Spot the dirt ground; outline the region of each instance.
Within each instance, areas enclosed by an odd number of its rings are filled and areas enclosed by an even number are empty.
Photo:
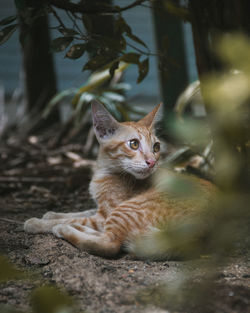
[[[83,167],[74,167],[77,158],[72,154],[68,154],[68,150],[80,156],[80,147],[76,145],[51,151],[46,146],[37,144],[35,140],[30,140],[31,143],[21,144],[13,141],[0,147],[0,245],[0,253],[5,255],[19,268],[30,272],[33,278],[28,280],[12,280],[0,284],[0,305],[7,305],[26,312],[30,309],[30,294],[36,287],[47,284],[58,285],[72,296],[77,306],[77,312],[99,313],[110,312],[124,313],[143,312],[226,312],[250,312],[250,261],[248,255],[233,256],[227,266],[219,268],[215,282],[207,294],[206,300],[199,304],[188,298],[178,306],[168,294],[158,290],[162,283],[175,283],[184,269],[189,273],[194,273],[194,280],[202,281],[205,277],[203,271],[198,268],[205,260],[175,261],[166,261],[156,262],[135,260],[125,254],[120,255],[117,259],[105,259],[80,251],[65,241],[56,238],[51,235],[32,235],[23,232],[21,222],[31,217],[40,217],[45,213],[52,210],[60,212],[79,211],[93,208],[94,204],[88,195],[88,185],[91,175],[90,165]]]

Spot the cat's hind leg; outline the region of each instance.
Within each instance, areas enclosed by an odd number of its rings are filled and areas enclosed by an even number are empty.
[[[80,249],[96,255],[107,257],[112,257],[118,254],[120,250],[121,246],[121,242],[111,233],[107,232],[103,232],[97,231],[91,228],[77,224],[59,224],[54,226],[52,231],[55,236],[59,238],[63,238],[75,246]]]
[[[59,219],[70,218],[74,218],[89,217],[95,215],[97,211],[97,209],[92,209],[88,210],[81,212],[62,213],[59,213],[51,211],[48,212],[43,215],[42,219]]]
[[[135,200],[131,201],[126,201],[112,211],[105,221],[103,227],[103,231],[98,231],[90,228],[85,225],[74,223],[66,225],[56,225],[52,231],[57,237],[62,238],[68,241],[78,248],[90,252],[88,253],[99,255],[105,257],[113,257],[119,252],[123,243],[128,239],[129,235],[140,233],[147,226],[147,222],[145,220],[145,211],[135,207]],[[138,200],[146,202],[142,197]]]

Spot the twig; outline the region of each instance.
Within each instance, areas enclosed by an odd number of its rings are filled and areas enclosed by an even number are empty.
[[[25,223],[17,220],[16,220],[5,218],[0,217],[0,221],[2,221],[10,223],[19,224],[23,225]]]
[[[73,24],[73,28],[74,26],[81,35],[83,39],[84,38],[86,37],[78,25],[75,20],[71,15],[72,13],[68,11],[66,11],[66,13],[69,18],[72,22]]]
[[[139,5],[142,7],[143,7],[147,8],[151,10],[153,9],[153,6],[147,5],[142,3],[142,4]]]
[[[66,27],[59,16],[58,15],[56,11],[52,8],[51,9],[51,10],[54,16],[57,20],[58,21],[60,26],[64,29],[66,29]]]
[[[15,182],[32,183],[63,183],[65,182],[65,178],[56,177],[52,177],[47,179],[46,178],[34,177],[19,177],[13,176],[9,177],[5,176],[0,176],[0,182],[10,183]]]
[[[99,8],[95,7],[90,8],[86,8],[86,6],[82,4],[77,3],[73,3],[66,0],[48,0],[48,3],[53,6],[57,7],[57,8],[72,12],[73,13],[94,14],[113,14],[122,12],[142,4],[144,2],[149,1],[147,0],[137,0],[132,3],[131,4],[121,8],[116,6],[112,8],[107,8],[103,7]]]
[[[127,46],[129,46],[134,49],[140,53],[144,55],[151,56],[159,56],[159,54],[153,53],[152,54],[148,48],[148,52],[144,51],[139,48],[138,48],[132,44],[127,42]]]

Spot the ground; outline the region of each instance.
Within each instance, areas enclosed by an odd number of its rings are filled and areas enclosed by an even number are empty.
[[[95,206],[88,193],[88,185],[91,175],[90,163],[82,167],[74,167],[83,161],[77,157],[80,153],[81,147],[77,145],[52,150],[41,144],[34,138],[30,138],[28,142],[21,144],[13,140],[1,145],[0,182],[0,244],[1,254],[5,255],[16,267],[29,273],[30,279],[10,280],[0,284],[0,302],[4,309],[7,305],[26,312],[30,309],[30,295],[35,288],[48,284],[57,285],[67,292],[74,300],[77,312],[101,313],[108,312],[120,313],[131,312],[227,312],[250,312],[250,270],[249,257],[245,254],[232,256],[227,264],[217,268],[215,282],[206,289],[206,297],[199,303],[190,295],[181,301],[178,293],[172,296],[161,286],[165,283],[172,285],[178,282],[184,270],[193,277],[193,282],[203,282],[205,277],[203,266],[206,259],[183,261],[166,261],[157,262],[136,260],[126,254],[122,254],[116,259],[107,259],[90,255],[84,251],[80,251],[64,240],[58,239],[50,235],[32,235],[23,232],[22,222],[31,217],[40,217],[45,213],[52,210],[60,212],[79,211],[89,209]],[[184,294],[191,288],[184,285]]]

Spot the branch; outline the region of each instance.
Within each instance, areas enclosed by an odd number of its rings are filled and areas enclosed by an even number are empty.
[[[75,19],[73,14],[72,13],[72,12],[66,11],[66,13],[69,18],[72,22],[73,23],[73,27],[75,27],[79,33],[79,35],[80,33],[83,39],[85,37],[84,34],[78,25],[76,21],[76,17]]]
[[[6,222],[9,223],[19,224],[23,225],[25,223],[17,220],[11,219],[0,217],[0,221]]]
[[[59,24],[64,30],[66,28],[64,24],[61,19],[53,8],[51,8],[52,12],[52,13],[55,17],[59,23]]]
[[[110,14],[119,13],[126,10],[130,9],[136,6],[140,5],[144,2],[149,1],[147,0],[137,0],[132,3],[131,4],[124,7],[118,7],[116,6],[112,8],[106,8],[102,7],[101,9],[96,8],[98,7],[92,8],[86,8],[86,6],[82,4],[77,3],[73,3],[66,0],[47,0],[49,5],[51,5],[64,10],[69,11],[73,13],[94,14]]]

